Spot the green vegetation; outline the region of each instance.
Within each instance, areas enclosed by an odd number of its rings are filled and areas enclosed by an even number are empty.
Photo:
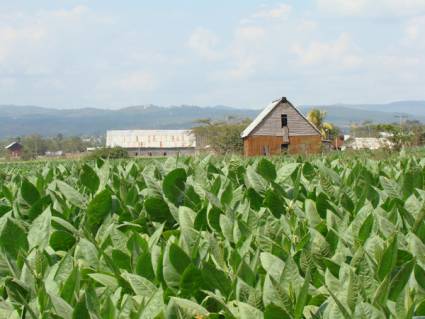
[[[105,147],[103,148],[95,149],[95,150],[89,153],[86,157],[86,159],[99,159],[97,158],[104,159],[124,159],[129,157],[129,155],[126,149],[120,147],[116,147],[110,148]]]
[[[424,187],[425,161],[422,157],[404,153],[373,161],[364,156],[332,154],[326,157],[299,158],[243,159],[236,157],[206,157],[154,159],[140,161],[114,160],[41,162],[0,165],[0,318],[239,318],[243,319],[302,318],[406,318],[425,315],[425,194]]]
[[[199,125],[191,129],[197,137],[198,146],[203,147],[207,146],[217,154],[243,154],[243,141],[240,136],[243,130],[250,124],[251,120],[247,119],[242,120],[233,118],[229,118],[225,121],[213,121],[209,119],[203,119],[196,121]]]
[[[390,124],[377,124],[367,121],[360,124],[354,124],[351,126],[350,133],[353,137],[379,137],[383,134],[388,136],[388,138],[394,145],[395,150],[399,150],[403,147],[408,147],[424,145],[425,143],[425,127],[420,121],[406,121],[399,124],[394,123]]]
[[[23,136],[8,140],[0,141],[0,157],[7,157],[7,151],[3,148],[11,142],[16,141],[23,145],[23,151],[22,158],[26,160],[34,159],[38,156],[42,156],[48,151],[54,152],[57,151],[62,151],[66,153],[73,153],[84,152],[88,146],[89,147],[98,146],[104,143],[100,141],[93,140],[89,141],[85,141],[80,137],[75,136],[67,137],[59,134],[54,137],[43,137],[37,134],[32,134],[34,135]]]
[[[314,108],[307,113],[307,118],[320,132],[323,138],[327,140],[332,139],[338,135],[340,130],[331,123],[325,121],[326,116],[326,112],[319,109]]]

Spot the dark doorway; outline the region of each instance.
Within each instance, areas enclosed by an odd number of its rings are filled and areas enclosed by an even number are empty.
[[[287,114],[281,114],[281,124],[282,128],[287,126],[288,123]]]

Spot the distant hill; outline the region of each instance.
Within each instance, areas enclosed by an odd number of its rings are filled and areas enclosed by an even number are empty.
[[[425,101],[396,101],[398,102],[393,102],[385,104],[363,104],[357,105],[347,104],[333,105],[336,106],[340,106],[344,107],[364,110],[394,113],[400,113],[409,114],[417,116],[425,116]]]
[[[0,105],[0,139],[37,133],[46,136],[53,136],[59,133],[66,135],[104,135],[107,129],[178,129],[191,128],[197,120],[202,118],[221,119],[232,116],[239,118],[253,118],[259,113],[261,109],[236,108],[221,106],[203,107],[186,105],[180,106],[163,107],[152,105],[133,106],[115,110],[92,108],[70,109],[56,109],[34,106]],[[413,119],[425,122],[425,101],[403,101],[385,104],[371,104],[355,105],[343,104],[323,106],[317,106],[327,112],[327,120],[334,123],[345,131],[349,129],[350,123],[359,123],[369,120],[377,123],[392,122],[398,122],[396,115],[402,113],[407,115],[409,119]],[[308,112],[311,106],[301,106],[300,110],[304,113]]]
[[[255,117],[259,110],[239,109],[221,106],[210,107],[184,106],[162,107],[149,105],[147,106],[135,106],[114,110],[99,109],[91,108],[59,110],[33,106],[0,106],[0,138],[13,137],[37,133],[46,136],[53,136],[59,133],[66,135],[104,135],[107,129],[178,129],[191,128],[197,120],[202,118],[221,119],[232,116],[239,118]]]

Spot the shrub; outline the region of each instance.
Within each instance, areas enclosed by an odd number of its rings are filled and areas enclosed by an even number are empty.
[[[124,148],[118,147],[115,147],[111,148],[100,148],[90,153],[85,157],[88,159],[95,159],[100,158],[105,159],[109,158],[110,159],[117,159],[128,158],[129,156],[128,152]]]

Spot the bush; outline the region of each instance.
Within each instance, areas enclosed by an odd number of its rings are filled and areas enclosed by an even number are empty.
[[[115,147],[111,148],[100,148],[88,154],[86,158],[89,159],[95,159],[99,158],[106,159],[117,159],[128,158],[129,156],[128,152],[124,148],[118,147]]]

